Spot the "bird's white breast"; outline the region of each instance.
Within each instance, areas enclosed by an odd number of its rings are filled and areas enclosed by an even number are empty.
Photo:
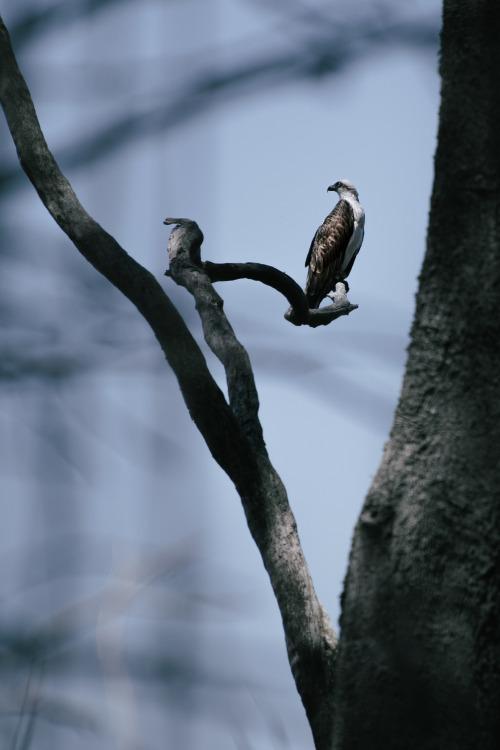
[[[342,267],[342,272],[346,269],[355,253],[359,250],[363,240],[364,233],[365,213],[363,208],[359,202],[349,196],[343,195],[343,199],[348,201],[353,209],[354,219],[354,230],[347,247]]]

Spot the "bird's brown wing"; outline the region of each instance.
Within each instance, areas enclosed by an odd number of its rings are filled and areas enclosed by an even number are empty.
[[[309,268],[305,291],[310,307],[317,307],[321,301],[333,287],[338,278],[338,273],[342,266],[346,250],[354,229],[354,214],[351,206],[346,200],[340,200],[318,229],[312,241],[305,263]]]

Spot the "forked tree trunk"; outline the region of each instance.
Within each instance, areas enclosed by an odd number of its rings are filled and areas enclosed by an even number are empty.
[[[390,438],[355,531],[344,595],[337,680],[334,749],[374,748],[412,750],[500,747],[500,224],[500,7],[492,0],[445,0],[441,58],[442,98],[427,251],[423,267],[405,379]],[[402,189],[413,190],[411,173]]]

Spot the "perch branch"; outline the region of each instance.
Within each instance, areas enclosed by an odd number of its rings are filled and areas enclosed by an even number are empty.
[[[351,304],[346,296],[345,285],[341,282],[336,283],[336,291],[327,295],[332,300],[332,304],[318,309],[310,309],[307,324],[314,328],[319,326],[326,325],[340,317],[348,314],[359,307],[357,305]],[[285,314],[285,318],[296,324],[294,320],[295,310],[291,307]]]
[[[350,303],[346,295],[345,284],[337,283],[335,293],[326,295],[332,299],[332,305],[318,309],[309,309],[305,295],[301,288],[290,276],[270,265],[252,262],[240,263],[215,263],[201,260],[201,246],[204,236],[197,224],[189,219],[180,219],[166,218],[164,224],[177,224],[178,226],[172,233],[171,237],[173,244],[169,250],[170,260],[176,253],[172,247],[184,246],[190,261],[204,271],[211,282],[245,279],[256,280],[275,289],[286,297],[290,303],[290,307],[284,315],[285,319],[297,326],[304,325],[315,327],[326,325],[341,316],[347,315],[359,306]],[[181,226],[184,234],[180,246],[177,233]],[[172,276],[171,268],[164,275]]]
[[[206,260],[203,266],[212,282],[233,280],[245,278],[259,281],[275,289],[283,294],[289,302],[293,311],[293,319],[289,319],[297,325],[307,324],[309,311],[307,301],[301,288],[290,276],[269,265],[251,262],[243,263],[213,263]]]
[[[308,325],[312,328],[328,324],[339,317],[346,315],[359,307],[349,302],[345,293],[345,285],[341,285],[332,296],[333,304],[320,309],[309,309],[305,295],[301,288],[290,276],[270,265],[250,262],[244,263],[213,263],[205,260],[203,267],[212,282],[233,280],[245,278],[259,281],[275,289],[284,295],[290,303],[290,307],[284,315],[285,319],[297,326]]]
[[[60,171],[43,137],[28,89],[17,65],[7,31],[0,16],[0,97],[22,166],[49,212],[87,260],[133,302],[151,326],[177,378],[189,411],[214,457],[234,483],[240,495],[250,530],[260,551],[281,611],[290,665],[309,719],[318,750],[327,750],[331,745],[333,722],[332,709],[337,641],[332,624],[316,595],[283,485],[270,463],[256,427],[258,402],[253,381],[246,373],[244,387],[239,392],[236,384],[231,384],[232,402],[230,407],[210,374],[203,355],[180,315],[153,276],[126,253],[114,239],[82,207],[69,183]],[[194,295],[209,338],[217,349],[228,344],[243,366],[248,367],[240,343],[229,342],[235,336],[228,322],[224,322],[220,298],[209,291],[210,279],[194,261],[202,236],[196,225],[184,226],[172,243],[172,266],[179,278],[193,275],[193,283],[185,280]],[[241,414],[245,403],[249,411],[248,417]]]

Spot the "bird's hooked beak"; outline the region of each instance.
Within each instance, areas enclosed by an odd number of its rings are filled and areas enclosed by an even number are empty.
[[[336,189],[335,185],[331,185],[327,188],[327,192],[332,191],[336,191]]]

